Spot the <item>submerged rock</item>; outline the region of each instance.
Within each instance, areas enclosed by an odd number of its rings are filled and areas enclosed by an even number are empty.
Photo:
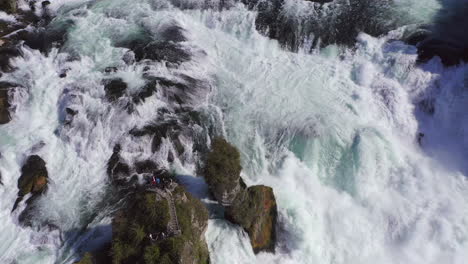
[[[276,233],[277,211],[276,200],[272,188],[264,186],[254,186],[247,188],[240,177],[241,168],[240,161],[240,155],[237,149],[222,138],[216,138],[213,142],[211,151],[208,155],[204,172],[209,188],[217,200],[226,207],[225,214],[226,219],[241,226],[249,235],[252,247],[255,253],[262,251],[274,251],[276,240]]]
[[[120,78],[115,78],[117,79],[112,79],[106,80],[102,83],[104,83],[104,88],[106,93],[106,97],[111,101],[115,101],[124,95],[127,88],[127,83],[126,83]]]
[[[18,198],[15,203],[13,209],[14,211],[18,205],[27,194],[32,194],[31,198],[26,202],[29,204],[36,198],[47,190],[48,178],[48,174],[45,161],[40,157],[36,155],[31,155],[33,156],[29,156],[26,162],[23,166],[21,170],[21,175],[18,181]]]
[[[128,205],[117,213],[113,220],[113,234],[111,254],[113,264],[142,263],[148,264],[165,263],[199,264],[204,263],[209,263],[209,253],[204,237],[208,223],[208,215],[207,210],[203,204],[184,190],[180,185],[171,190],[167,189],[156,192],[142,190],[132,195],[129,200]],[[174,226],[174,221],[177,221],[178,228]]]
[[[168,41],[154,41],[149,43],[143,42],[136,42],[132,43],[129,47],[134,53],[136,61],[146,60],[161,61],[165,61],[176,64],[190,60],[191,56],[189,52],[180,44],[174,42]]]
[[[230,221],[243,227],[249,236],[252,247],[255,253],[262,251],[274,251],[275,247],[276,235],[277,209],[276,200],[272,188],[260,185],[261,186],[252,186],[243,191],[237,196],[232,205],[226,208],[225,217]]]
[[[241,0],[250,9],[256,10],[258,14],[255,21],[256,29],[263,34],[270,38],[278,40],[282,46],[296,52],[301,48],[311,45],[313,49],[318,46],[323,47],[332,44],[354,46],[358,35],[363,32],[373,36],[379,36],[393,29],[398,27],[398,23],[389,17],[384,17],[391,13],[392,6],[390,0],[382,0],[378,1],[372,0],[306,0],[309,2],[314,2],[318,4],[303,6],[311,9],[310,12],[305,12],[298,16],[295,11],[289,11],[290,5],[284,0],[272,0],[268,1],[254,0]],[[326,7],[323,5],[327,3],[331,3]]]

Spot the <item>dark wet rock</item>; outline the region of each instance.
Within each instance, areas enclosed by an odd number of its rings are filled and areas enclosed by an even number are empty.
[[[430,114],[428,115],[433,115],[435,112],[435,100],[432,98],[422,99],[418,104],[420,109],[425,113]]]
[[[6,82],[0,82],[0,125],[5,124],[11,121],[11,117],[10,110],[11,105],[9,101],[11,91],[17,87],[17,85],[12,83]]]
[[[134,52],[136,61],[147,60],[159,61],[164,61],[172,63],[177,64],[190,60],[191,56],[189,52],[180,44],[172,42],[152,41],[154,42],[147,43],[135,42],[130,45],[130,49]]]
[[[211,90],[211,85],[205,81],[196,79],[190,76],[183,74],[179,74],[170,79],[158,76],[144,76],[148,81],[146,85],[137,98],[139,97],[143,99],[152,95],[155,91],[160,91],[161,97],[165,98],[168,103],[175,107],[193,106],[198,104],[203,101]]]
[[[118,68],[116,67],[106,67],[104,71],[106,72],[104,73],[114,73],[118,71]]]
[[[65,107],[65,115],[64,120],[63,120],[65,125],[71,125],[76,115],[79,113],[78,110],[75,110],[71,108],[67,107],[66,109]]]
[[[32,194],[31,198],[26,202],[29,204],[36,198],[47,190],[48,178],[48,174],[45,161],[40,157],[36,155],[33,155],[28,157],[27,161],[26,161],[21,170],[21,175],[18,181],[18,198],[14,205],[13,210],[15,210],[17,206],[22,200],[24,196],[28,194]]]
[[[246,232],[248,233],[252,247],[255,253],[262,251],[267,251],[274,252],[275,248],[276,236],[277,208],[276,200],[272,188],[259,185],[261,186],[252,186],[243,191],[237,196],[232,205],[226,208],[225,217],[230,221],[243,227]]]
[[[135,163],[135,168],[137,173],[151,173],[157,170],[158,168],[157,164],[154,162],[150,160],[143,160],[145,161],[140,161]]]
[[[111,101],[115,101],[124,95],[127,88],[127,83],[125,83],[121,78],[117,78],[115,79],[108,79],[103,81],[104,87],[106,93],[106,97]]]
[[[317,6],[311,7],[316,12],[311,12],[312,15],[296,16],[298,15],[290,15],[288,11],[283,10],[284,0],[258,1],[260,0],[241,0],[250,9],[256,10],[258,13],[255,23],[258,31],[272,39],[277,39],[282,46],[293,51],[297,51],[306,43],[311,42],[313,48],[317,46],[323,47],[332,44],[338,44],[350,46],[354,46],[357,37],[359,33],[364,32],[373,36],[379,36],[397,27],[398,21],[394,21],[390,16],[384,18],[387,14],[391,14],[391,1],[387,0],[378,1],[370,0],[329,1],[317,0],[312,2],[317,2]],[[332,2],[331,7],[323,8],[325,2]],[[386,24],[381,22],[386,20]],[[333,14],[330,13],[335,9]]]
[[[422,141],[425,136],[425,134],[420,132],[417,134],[417,141],[420,146],[422,146]]]
[[[51,2],[49,1],[43,1],[41,4],[42,7],[45,8],[51,4]]]
[[[242,169],[240,162],[240,155],[237,149],[222,138],[215,138],[212,144],[212,151],[208,154],[204,171],[204,175],[210,190],[216,199],[224,206],[229,206],[241,191],[240,180],[240,173]]]
[[[464,61],[468,61],[468,48],[462,46],[462,45],[452,42],[435,38],[431,38],[423,41],[418,45],[418,63],[424,63],[436,56],[440,57],[442,63],[446,66],[453,66],[459,64]]]
[[[0,3],[0,10],[5,12],[8,13],[13,14],[11,13],[16,13],[17,9],[17,0],[1,0]]]
[[[179,26],[171,26],[167,28],[160,34],[160,37],[166,41],[178,42],[182,42],[187,40],[185,36],[184,37],[185,32],[183,28]]]
[[[13,69],[12,65],[10,64],[10,60],[15,57],[21,56],[22,54],[18,45],[12,44],[12,42],[10,42],[1,46],[0,47],[0,70],[4,72],[11,72]]]
[[[127,179],[130,175],[131,169],[129,165],[121,158],[120,153],[121,150],[119,145],[117,145],[114,149],[114,151],[111,157],[108,162],[107,167],[107,173],[110,178],[111,182],[117,185],[123,185],[127,183]]]
[[[173,143],[175,150],[179,156],[183,154],[185,152],[185,148],[181,141],[179,137],[176,137],[174,141],[173,142]]]
[[[207,246],[204,236],[208,223],[208,212],[204,205],[178,185],[173,191],[167,191],[164,196],[158,193],[146,191],[138,191],[129,198],[127,206],[118,212],[114,218],[112,224],[113,235],[111,252],[113,264],[148,263],[171,263],[196,264],[209,263],[209,255]],[[173,227],[176,219],[179,229]]]
[[[74,110],[70,108],[66,107],[68,108],[65,109],[67,114],[73,116],[77,115],[78,114],[78,110]]]
[[[428,26],[421,26],[418,28],[409,28],[404,34],[401,40],[407,44],[415,46],[425,40],[429,38],[432,32],[429,30]]]

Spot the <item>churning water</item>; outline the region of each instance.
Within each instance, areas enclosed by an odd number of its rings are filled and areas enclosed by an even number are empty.
[[[374,37],[363,33],[357,34],[355,47],[332,45],[313,50],[315,35],[300,36],[315,29],[298,29],[298,47],[289,47],[280,39],[269,39],[256,24],[257,11],[235,1],[169,0],[138,0],[52,1],[51,10],[56,16],[52,23],[58,27],[67,25],[67,40],[60,50],[54,48],[46,55],[24,46],[24,56],[13,61],[18,70],[1,78],[21,85],[14,97],[15,113],[11,122],[0,129],[2,187],[0,184],[0,263],[73,263],[84,252],[108,240],[110,215],[115,208],[109,203],[106,165],[115,144],[121,144],[123,157],[128,161],[151,159],[182,174],[196,176],[197,155],[187,151],[170,163],[166,161],[174,143],[165,139],[159,151],[152,153],[148,138],[131,137],[128,132],[135,127],[142,127],[159,117],[158,109],[174,107],[170,96],[181,92],[156,93],[130,111],[125,107],[128,102],[111,103],[106,99],[102,79],[118,76],[128,84],[127,96],[138,94],[145,82],[144,75],[149,74],[173,80],[197,80],[182,101],[185,106],[205,113],[206,128],[186,128],[201,134],[223,134],[241,150],[243,164],[243,177],[247,184],[265,184],[273,187],[279,205],[278,243],[275,254],[265,253],[254,255],[246,235],[239,228],[219,219],[210,220],[207,237],[212,263],[317,263],[321,264],[394,263],[416,264],[465,263],[468,258],[468,153],[467,68],[464,64],[445,69],[438,58],[421,65],[416,65],[417,49],[400,41],[410,26],[435,23],[441,16],[439,11],[449,9],[456,1],[417,0],[411,1],[381,1],[370,9],[386,21],[370,21],[382,24],[386,34]],[[58,228],[62,231],[19,227],[17,213],[10,213],[17,194],[16,184],[25,157],[36,152],[46,161],[51,181],[48,193],[40,201],[36,220]],[[167,30],[175,28],[183,35],[180,45],[190,55],[190,59],[175,66],[166,62],[125,63],[122,59],[128,52],[120,43],[149,37],[154,40],[165,39]],[[280,9],[280,22],[314,19],[322,29],[329,25],[338,25],[354,1],[343,1],[322,5],[299,0],[285,0]],[[64,123],[66,106],[79,111],[71,127]],[[195,144],[192,132],[180,139],[187,150]],[[198,179],[193,179],[192,189],[207,199]],[[105,67],[119,67],[117,72],[105,73]],[[425,135],[418,145],[419,132]],[[434,111],[426,111],[429,101]],[[66,70],[67,77],[58,77]]]

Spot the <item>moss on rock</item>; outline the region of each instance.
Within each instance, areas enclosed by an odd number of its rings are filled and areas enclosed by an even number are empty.
[[[217,200],[226,207],[225,216],[228,220],[243,227],[249,235],[254,252],[264,251],[274,251],[276,239],[276,231],[277,211],[276,200],[272,188],[264,186],[254,186],[247,188],[245,184],[240,177],[240,173],[242,168],[240,164],[240,155],[236,147],[230,144],[225,140],[221,138],[215,138],[212,145],[212,149],[207,158],[204,172],[207,183],[211,191]]]
[[[232,222],[238,224],[244,228],[248,234],[254,251],[256,254],[260,251],[274,251],[276,236],[275,228],[277,219],[277,209],[276,200],[272,188],[259,185],[250,187],[239,195],[230,207],[227,208],[225,212],[225,217]]]
[[[0,3],[0,10],[10,14],[12,13],[16,13],[17,9],[17,1],[15,0],[1,0]]]
[[[233,201],[237,194],[241,189],[239,184],[240,174],[242,168],[240,162],[240,155],[237,149],[222,138],[214,138],[212,145],[212,150],[208,153],[204,170],[205,178],[211,191],[217,200],[224,205],[228,205]]]
[[[166,199],[157,193],[146,191],[134,194],[130,199],[128,206],[118,212],[113,221],[112,260],[113,264],[142,263],[146,264],[175,263],[190,264],[209,263],[209,255],[204,236],[207,227],[208,217],[207,210],[201,202],[185,191],[182,187],[178,186],[172,193],[178,220],[181,231],[181,235],[171,234],[168,229],[171,220],[170,207]],[[152,240],[149,235],[158,234],[158,239]],[[160,237],[163,232],[168,236]]]

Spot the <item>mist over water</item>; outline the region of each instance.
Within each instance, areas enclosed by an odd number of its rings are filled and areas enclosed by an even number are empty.
[[[20,84],[23,88],[14,93],[14,120],[0,128],[2,186],[0,186],[0,263],[73,263],[84,252],[108,240],[110,217],[116,205],[105,203],[112,200],[105,167],[115,144],[121,144],[123,158],[130,162],[147,159],[155,160],[161,166],[195,177],[198,158],[195,152],[187,151],[169,164],[166,159],[175,144],[166,138],[159,151],[152,153],[149,138],[129,136],[129,131],[165,117],[157,110],[175,108],[170,99],[178,90],[153,95],[129,111],[125,99],[113,104],[106,100],[102,79],[118,77],[129,83],[128,98],[138,93],[146,81],[145,74],[181,81],[193,78],[205,87],[188,90],[184,105],[204,112],[206,126],[202,128],[187,126],[183,143],[188,149],[211,134],[223,134],[240,149],[244,169],[242,176],[247,184],[264,184],[274,188],[279,210],[278,243],[275,253],[253,254],[247,234],[222,219],[210,219],[207,236],[212,263],[314,263],[335,264],[358,263],[465,263],[468,256],[468,168],[465,162],[468,152],[466,97],[466,64],[445,69],[437,57],[422,65],[417,65],[417,48],[397,40],[405,34],[405,25],[426,24],[441,21],[441,7],[452,10],[457,4],[447,1],[398,1],[388,6],[375,4],[375,10],[385,11],[381,23],[395,22],[384,33],[373,36],[361,32],[352,46],[332,45],[310,52],[312,44],[306,41],[298,42],[300,48],[286,47],[280,39],[272,39],[258,28],[256,20],[260,12],[234,1],[148,1],[103,0],[99,1],[53,1],[51,8],[56,15],[52,25],[72,24],[67,30],[67,40],[61,50],[53,49],[48,55],[23,47],[24,56],[12,62],[19,70],[2,75],[2,79]],[[18,226],[18,213],[10,213],[17,194],[16,186],[24,159],[31,154],[40,154],[46,162],[51,181],[47,195],[40,199],[37,221],[57,226],[61,232]],[[190,59],[175,66],[166,62],[125,63],[122,59],[129,50],[121,44],[140,39],[164,40],[166,29],[175,27],[181,28],[184,39],[178,44],[191,55]],[[343,1],[322,5],[296,0],[285,0],[281,10],[283,15],[300,20],[312,16],[325,24],[337,25],[339,15],[350,7]],[[205,202],[209,200],[200,180],[194,177],[190,186]],[[72,127],[65,124],[65,107],[79,110]],[[429,113],[421,102],[431,102],[434,112]],[[119,71],[110,74],[103,71],[107,67],[118,67]],[[300,37],[307,40],[309,32],[299,30]],[[67,78],[58,78],[62,71],[67,71]],[[418,145],[418,132],[425,135]]]

